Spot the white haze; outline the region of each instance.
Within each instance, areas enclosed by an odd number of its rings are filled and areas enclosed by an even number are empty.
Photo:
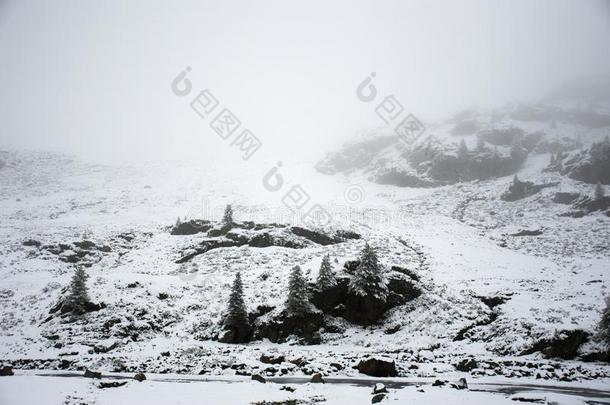
[[[373,70],[377,75],[375,84],[382,95],[394,94],[407,110],[429,122],[470,106],[490,107],[516,100],[532,101],[573,80],[610,73],[610,23],[608,2],[590,1],[224,1],[163,2],[159,1],[39,1],[5,1],[0,3],[0,148],[46,149],[74,154],[96,161],[134,161],[164,159],[199,159],[214,165],[229,164],[241,158],[190,109],[187,100],[175,96],[170,89],[171,80],[186,66],[192,66],[191,79],[195,89],[208,88],[264,142],[260,160],[312,160],[353,136],[357,131],[381,125],[371,106],[356,98],[355,87]]]

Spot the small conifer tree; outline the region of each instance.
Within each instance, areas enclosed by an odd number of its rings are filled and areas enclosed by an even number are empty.
[[[237,272],[232,286],[225,318],[224,323],[225,328],[235,330],[248,330],[250,326],[247,312],[243,296],[243,286],[240,272]]]
[[[463,138],[460,142],[458,149],[457,155],[458,159],[463,160],[467,159],[468,155],[468,148]]]
[[[224,214],[222,220],[223,227],[224,226],[229,226],[233,225],[233,212],[232,208],[230,204],[228,204],[225,208]]]
[[[329,255],[325,255],[322,260],[317,280],[317,284],[320,290],[323,291],[333,287],[337,285],[337,282],[332,271]]]
[[[287,312],[292,315],[301,316],[310,311],[310,307],[307,284],[300,267],[297,265],[292,269],[289,277],[288,296],[285,304]]]
[[[71,308],[71,312],[75,315],[80,315],[86,313],[86,307],[90,300],[88,294],[88,289],[86,283],[88,276],[83,267],[79,266],[76,269],[72,277],[70,285],[69,294],[66,301],[67,306]]]
[[[485,147],[485,142],[482,136],[478,136],[477,139],[476,149],[479,153],[480,152],[484,151]]]
[[[381,274],[381,268],[378,259],[377,254],[373,248],[367,243],[363,249],[360,256],[360,263],[351,279],[348,287],[349,291],[361,296],[373,296],[379,298],[384,298],[387,293],[387,286]]]
[[[595,188],[594,195],[595,200],[600,201],[603,199],[604,199],[605,193],[604,189],[600,182],[598,182]]]
[[[610,344],[610,295],[605,300],[605,307],[602,311],[602,315],[599,324],[600,334],[609,346]]]

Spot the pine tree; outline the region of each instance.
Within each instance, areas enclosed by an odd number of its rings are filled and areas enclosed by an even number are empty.
[[[520,135],[515,135],[512,142],[511,149],[510,153],[512,158],[514,159],[524,155],[525,151],[522,143],[522,139]]]
[[[310,311],[310,306],[307,286],[306,281],[302,274],[301,268],[297,265],[292,270],[289,277],[288,296],[285,303],[286,309],[289,314],[299,316],[301,316]]]
[[[351,279],[348,287],[349,291],[361,296],[374,296],[380,298],[384,298],[387,293],[387,287],[381,273],[381,268],[378,262],[378,258],[374,249],[367,243],[361,253],[360,259],[360,263]]]
[[[595,188],[594,195],[594,197],[596,201],[600,201],[604,199],[605,193],[604,189],[600,182],[598,182]]]
[[[224,226],[232,226],[233,224],[233,212],[232,208],[230,204],[227,204],[225,208],[224,214],[222,220],[223,227]]]
[[[225,318],[224,323],[225,328],[235,330],[248,330],[250,326],[247,312],[243,296],[243,287],[240,272],[237,272],[232,286]]]
[[[465,142],[463,138],[460,142],[458,149],[457,155],[458,159],[463,160],[467,159],[468,155],[468,151],[469,152]]]
[[[80,315],[85,313],[87,305],[90,301],[88,294],[88,289],[86,285],[86,281],[88,277],[83,267],[78,266],[76,269],[70,284],[70,291],[65,303],[74,315]]]
[[[317,280],[317,284],[320,290],[323,291],[327,290],[337,285],[337,282],[332,271],[329,256],[325,255],[322,260]]]
[[[477,152],[481,152],[484,151],[485,147],[485,142],[482,136],[478,136],[477,138],[477,142],[476,147]]]
[[[601,318],[599,323],[600,335],[604,338],[606,342],[610,345],[610,295],[605,299],[606,305],[602,312]]]

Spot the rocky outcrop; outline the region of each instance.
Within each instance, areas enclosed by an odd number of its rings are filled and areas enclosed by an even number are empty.
[[[314,285],[309,285],[312,291],[311,302],[318,308],[326,314],[341,317],[351,322],[362,325],[370,325],[380,320],[389,309],[402,305],[418,297],[421,293],[414,280],[407,275],[391,270],[386,276],[388,291],[386,295],[381,297],[371,296],[361,296],[350,292],[348,287],[350,278],[348,274],[339,275],[335,286],[321,291]],[[346,273],[351,269],[358,266],[359,260],[345,262]]]
[[[398,375],[396,368],[395,362],[392,360],[373,358],[369,359],[360,361],[356,367],[355,367],[360,373],[375,377],[394,377]]]
[[[254,339],[262,339],[266,338],[275,343],[279,343],[286,342],[290,336],[296,336],[304,344],[316,344],[320,343],[320,338],[319,331],[324,325],[324,317],[322,312],[316,311],[312,311],[301,316],[290,315],[283,311],[276,314],[270,313],[256,320],[254,324]]]
[[[527,181],[521,181],[515,176],[512,183],[509,185],[508,190],[501,195],[502,200],[510,202],[519,200],[533,195],[539,192],[543,189],[549,187],[555,187],[558,183],[539,184],[535,184],[531,182]]]
[[[347,173],[359,169],[365,168],[376,156],[383,149],[391,145],[399,142],[397,136],[392,135],[390,136],[382,136],[346,145],[338,152],[330,153],[314,167],[320,172],[326,174]]]
[[[558,332],[552,339],[544,339],[537,342],[529,349],[522,354],[530,354],[540,351],[545,357],[552,358],[560,358],[566,360],[574,359],[578,357],[580,347],[589,340],[589,335],[586,331],[575,329],[577,330],[567,330]]]
[[[191,235],[199,233],[203,233],[209,231],[213,226],[211,222],[206,220],[191,220],[186,222],[178,222],[170,231],[170,235]]]
[[[592,184],[600,183],[606,185],[610,184],[610,141],[607,137],[604,141],[593,144],[589,150],[579,152],[568,157],[562,161],[563,170],[560,172],[567,175],[571,178]]]

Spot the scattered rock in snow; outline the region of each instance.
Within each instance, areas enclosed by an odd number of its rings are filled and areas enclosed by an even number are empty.
[[[257,381],[261,383],[266,383],[266,379],[259,374],[253,374],[251,377],[252,380]]]
[[[139,382],[146,380],[146,377],[144,373],[136,373],[133,378],[135,380]]]
[[[469,387],[465,378],[460,378],[457,382],[451,383],[451,387],[459,390],[466,389]]]
[[[387,360],[374,358],[369,359],[360,361],[356,367],[360,373],[376,377],[392,377],[397,376],[397,372],[395,362]]]
[[[474,359],[470,358],[468,359],[464,359],[455,365],[455,368],[459,371],[465,372],[469,372],[478,367],[477,363]]]
[[[316,373],[312,375],[310,382],[313,383],[324,383],[324,381],[321,374],[320,373]]]
[[[13,376],[14,374],[12,367],[8,366],[2,366],[4,367],[0,368],[0,376]]]
[[[387,393],[388,392],[386,387],[384,384],[380,383],[376,383],[373,389],[373,394]]]
[[[88,369],[86,369],[84,375],[84,377],[88,378],[92,378],[99,379],[102,377],[102,373],[100,372],[92,371]]]
[[[260,357],[259,361],[266,364],[280,364],[285,361],[285,356],[281,355],[277,356],[273,355],[268,355],[264,354]]]
[[[371,403],[376,404],[374,403],[378,403],[385,399],[386,395],[387,394],[381,393],[377,394],[375,394],[371,399]]]

